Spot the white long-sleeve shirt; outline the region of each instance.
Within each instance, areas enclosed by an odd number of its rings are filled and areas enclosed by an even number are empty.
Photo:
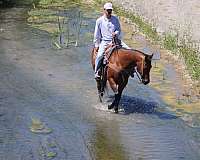
[[[112,15],[111,14],[111,18],[109,19],[104,15],[102,16],[96,20],[96,24],[94,34],[94,41],[95,47],[98,47],[102,40],[105,41],[111,41],[112,39],[112,33],[115,32],[117,34],[118,38],[121,32],[120,24],[118,18]]]

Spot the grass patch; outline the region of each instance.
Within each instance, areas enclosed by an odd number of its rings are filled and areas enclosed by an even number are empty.
[[[164,38],[163,43],[164,47],[169,50],[174,51],[177,49],[177,37],[170,34],[166,34]]]
[[[149,24],[148,24],[145,22],[143,20],[140,16],[136,15],[134,15],[134,14],[119,7],[114,7],[114,10],[117,15],[122,16],[128,18],[134,23],[138,26],[139,30],[146,35],[151,39],[155,41],[159,41],[160,39],[158,34],[157,33],[155,28]]]
[[[163,41],[163,46],[168,50],[172,51],[173,54],[179,53],[183,58],[187,67],[188,70],[191,76],[194,80],[200,80],[200,59],[198,55],[200,54],[196,49],[189,47],[183,40],[181,45],[178,45],[178,40],[177,36],[170,34],[166,34]]]
[[[192,76],[192,78],[196,80],[200,80],[200,60],[198,56],[200,54],[195,50],[190,48],[185,45],[184,45],[180,47],[179,46],[179,51],[180,53],[184,58],[186,64],[189,71]]]

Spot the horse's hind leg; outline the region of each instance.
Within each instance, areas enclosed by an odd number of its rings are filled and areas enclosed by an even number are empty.
[[[115,94],[115,98],[113,102],[111,103],[113,104],[108,105],[108,109],[113,109],[117,103],[117,100],[119,96],[118,93],[118,86],[114,80],[113,78],[110,78],[108,79],[110,86]]]

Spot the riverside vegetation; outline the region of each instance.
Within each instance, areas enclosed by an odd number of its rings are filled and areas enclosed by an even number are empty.
[[[16,3],[21,4],[32,4],[33,8],[29,13],[29,17],[28,22],[30,22],[34,27],[42,29],[47,31],[52,34],[53,44],[58,48],[62,48],[64,43],[64,46],[68,46],[73,43],[76,47],[78,45],[80,30],[81,24],[82,26],[81,20],[81,16],[80,11],[76,11],[80,16],[76,23],[75,34],[70,35],[71,31],[63,26],[66,22],[66,16],[62,8],[69,8],[72,3],[75,5],[82,3],[87,3],[87,1],[77,0],[44,0],[21,0]],[[192,43],[191,39],[189,34],[185,34],[184,39],[178,39],[178,31],[176,34],[172,33],[165,33],[164,36],[159,35],[155,27],[145,21],[141,16],[134,14],[128,10],[124,10],[122,6],[115,6],[114,10],[117,15],[125,17],[129,19],[138,26],[138,29],[143,33],[150,39],[155,42],[161,44],[165,49],[169,50],[174,54],[180,57],[184,62],[192,78],[199,83],[200,77],[200,55],[198,46]],[[99,7],[99,5],[105,3],[105,0],[87,0],[94,6]],[[88,33],[87,37],[92,39],[92,35]],[[54,21],[54,24],[47,23],[47,21]],[[61,11],[55,11],[56,8]],[[49,8],[54,8],[53,11]],[[42,21],[45,22],[42,25]],[[71,40],[70,37],[74,37]]]

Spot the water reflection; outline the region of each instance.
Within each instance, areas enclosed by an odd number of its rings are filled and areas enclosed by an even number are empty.
[[[103,122],[104,121],[97,122],[96,128],[94,136],[94,143],[93,145],[95,153],[95,159],[100,160],[124,160],[128,159],[126,151],[125,152],[124,147],[121,142],[120,137],[119,127],[117,123],[116,122],[111,120],[108,120]]]

